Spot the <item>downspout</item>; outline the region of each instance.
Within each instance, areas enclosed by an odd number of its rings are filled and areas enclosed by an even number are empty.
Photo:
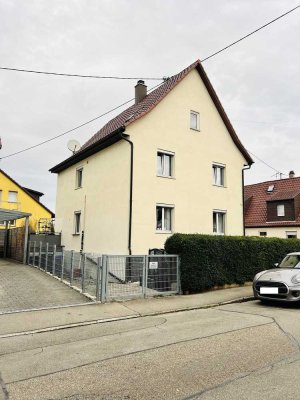
[[[251,167],[251,165],[248,165],[243,168],[242,169],[242,198],[243,216],[243,236],[245,236],[245,202],[244,185],[244,172],[245,170],[249,170]]]
[[[132,229],[132,208],[133,188],[133,159],[134,147],[133,142],[128,139],[129,135],[128,135],[121,133],[121,138],[128,142],[129,143],[131,147],[130,166],[130,184],[129,205],[129,219],[128,240],[128,247],[129,255],[133,254],[132,253],[131,245]]]

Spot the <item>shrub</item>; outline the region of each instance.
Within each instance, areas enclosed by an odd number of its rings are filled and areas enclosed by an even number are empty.
[[[177,233],[168,238],[165,244],[165,249],[168,254],[179,254],[181,261],[181,284],[183,292],[187,291],[193,293],[200,292],[218,285],[231,284],[233,283],[242,284],[248,281],[252,281],[255,274],[260,271],[271,268],[283,258],[288,253],[296,251],[300,251],[300,240],[296,239],[289,239],[250,237],[224,236],[217,236],[194,234],[181,234]]]

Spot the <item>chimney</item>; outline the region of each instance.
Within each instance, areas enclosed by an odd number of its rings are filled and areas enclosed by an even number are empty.
[[[137,104],[144,99],[147,95],[147,86],[146,86],[144,81],[142,80],[138,80],[137,84],[135,87],[135,104]]]
[[[293,170],[289,172],[289,178],[294,178],[295,177],[295,173]]]

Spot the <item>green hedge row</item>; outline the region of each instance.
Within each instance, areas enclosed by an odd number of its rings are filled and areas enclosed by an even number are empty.
[[[170,254],[178,254],[181,259],[181,283],[183,292],[197,293],[216,286],[235,283],[240,284],[253,280],[254,275],[260,271],[271,268],[283,258],[288,252],[300,251],[300,239],[288,239],[249,237],[225,236],[217,236],[194,234],[175,234],[166,240],[165,247],[166,252]]]

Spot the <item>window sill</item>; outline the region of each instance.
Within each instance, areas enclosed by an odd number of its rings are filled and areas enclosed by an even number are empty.
[[[169,176],[161,175],[157,174],[156,176],[160,178],[174,179],[173,180],[176,178],[173,176]]]
[[[190,127],[190,130],[197,131],[195,132],[200,132],[200,129]]]
[[[73,233],[72,236],[80,236],[80,233]]]
[[[161,230],[156,230],[156,233],[159,234],[171,234],[172,232],[173,231]]]
[[[227,186],[223,185],[213,184],[214,187],[227,188]]]
[[[82,189],[82,186],[78,187],[75,187],[75,190]]]

